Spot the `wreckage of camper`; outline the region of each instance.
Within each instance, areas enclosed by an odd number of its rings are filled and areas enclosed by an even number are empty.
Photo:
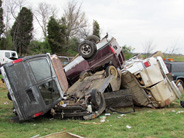
[[[167,106],[176,99],[181,97],[181,93],[172,80],[164,63],[161,57],[152,57],[142,60],[137,58],[133,58],[125,62],[123,53],[120,47],[114,38],[110,39],[104,38],[100,41],[94,36],[90,36],[85,41],[80,44],[78,49],[80,54],[80,56],[75,57],[72,61],[63,68],[58,56],[47,54],[30,56],[13,61],[4,65],[1,69],[2,75],[9,92],[8,94],[14,105],[14,111],[17,116],[15,117],[20,121],[25,121],[45,114],[49,112],[56,118],[61,118],[76,117],[86,119],[86,120],[96,118],[107,109],[111,109],[115,107],[133,107],[130,112],[134,112],[134,105],[141,106],[151,107],[155,108]]]

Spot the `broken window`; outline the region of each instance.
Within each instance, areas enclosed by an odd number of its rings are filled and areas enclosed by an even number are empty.
[[[30,64],[31,67],[34,75],[36,79],[36,81],[40,82],[40,81],[45,79],[51,76],[51,67],[50,67],[48,62],[46,58],[42,58],[44,59],[35,60],[31,61]]]
[[[46,105],[52,104],[51,103],[59,98],[60,98],[60,96],[58,88],[55,81],[53,80],[50,81],[45,83],[39,86],[39,89]]]

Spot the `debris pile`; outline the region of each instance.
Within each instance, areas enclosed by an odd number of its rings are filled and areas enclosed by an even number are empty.
[[[142,60],[135,57],[125,62],[124,56],[121,48],[113,37],[109,40],[105,37],[100,41],[94,36],[89,36],[85,41],[80,44],[78,49],[80,54],[63,67],[61,62],[57,55],[45,54],[25,57],[6,64],[1,69],[3,78],[9,91],[9,96],[13,103],[17,120],[22,121],[28,120],[45,114],[50,112],[54,118],[58,118],[60,119],[73,117],[87,120],[95,118],[99,116],[107,109],[114,111],[116,107],[131,107],[132,110],[127,112],[120,112],[122,117],[126,113],[135,112],[134,105],[150,107],[164,107],[168,105],[177,98],[180,98],[181,94],[174,82],[170,79],[168,71],[161,57],[152,57]],[[100,117],[100,122],[106,122],[106,116]],[[132,127],[128,125],[126,126],[129,130]]]

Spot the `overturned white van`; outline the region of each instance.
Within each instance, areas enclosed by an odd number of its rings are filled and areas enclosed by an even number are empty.
[[[7,63],[11,62],[13,60],[18,59],[18,56],[16,51],[8,50],[0,50],[0,67]]]

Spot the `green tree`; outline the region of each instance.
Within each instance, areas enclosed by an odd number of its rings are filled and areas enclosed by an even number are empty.
[[[4,28],[3,17],[3,13],[2,4],[2,0],[0,0],[0,40],[1,40],[3,32],[4,32]]]
[[[62,51],[63,49],[64,51],[65,39],[65,26],[61,24],[61,26],[59,23],[53,16],[51,17],[50,18],[50,19],[48,23],[48,42],[49,42],[52,53],[61,53]]]
[[[23,7],[19,13],[17,18],[16,19],[16,20],[12,28],[11,33],[12,38],[14,47],[15,49],[19,54],[21,56],[28,53],[28,47],[32,38],[33,24],[33,14],[30,9],[28,9],[25,7]]]
[[[75,56],[78,52],[78,46],[80,42],[80,40],[78,38],[74,37],[70,39],[69,42],[69,49],[67,51],[67,55],[71,56]]]
[[[124,54],[126,60],[130,59],[133,55],[132,52],[132,51],[135,49],[130,46],[128,46],[124,45],[122,48],[122,50]]]
[[[0,49],[7,50],[15,50],[13,46],[12,39],[12,37],[10,33],[10,29],[9,31],[3,32],[5,33],[5,37],[2,37],[0,43]]]
[[[93,22],[93,35],[95,35],[99,37],[100,39],[100,27],[97,21],[95,19]]]
[[[29,48],[29,52],[31,55],[40,54],[51,53],[50,45],[49,44],[47,39],[46,38],[43,42],[37,41],[36,40],[32,41],[31,42]]]

